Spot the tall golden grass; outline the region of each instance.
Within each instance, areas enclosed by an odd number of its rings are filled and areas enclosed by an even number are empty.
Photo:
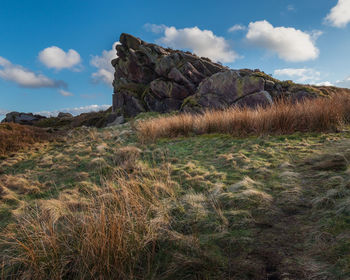
[[[298,131],[303,132],[337,131],[344,124],[350,120],[350,94],[338,94],[328,98],[324,98],[310,99],[294,103],[286,100],[281,100],[266,108],[260,107],[254,108],[242,108],[234,107],[219,111],[208,110],[202,114],[195,114],[183,113],[178,115],[163,117],[142,121],[136,124],[138,135],[141,141],[154,141],[159,138],[166,137],[171,137],[217,133],[230,134],[236,136],[240,136],[270,134],[290,134]]]
[[[52,136],[47,133],[42,129],[28,126],[21,125],[13,123],[5,123],[0,125],[0,156],[5,156],[16,151],[27,148],[35,143],[45,141],[52,139]]]
[[[119,170],[113,176],[103,183],[102,189],[91,195],[88,203],[75,203],[74,207],[65,200],[49,200],[29,210],[8,233],[7,238],[1,242],[7,249],[3,250],[3,273],[7,279],[143,279],[151,272],[151,263],[156,253],[155,244],[167,222],[163,209],[162,199],[172,199],[174,189],[165,173],[160,177],[154,173],[131,175]]]

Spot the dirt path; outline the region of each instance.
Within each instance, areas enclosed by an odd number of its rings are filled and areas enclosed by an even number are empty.
[[[326,225],[321,231],[320,220],[327,214],[332,217],[332,212],[344,197],[336,194],[330,199],[328,193],[344,191],[342,180],[349,179],[345,170],[348,163],[347,153],[349,154],[350,141],[346,140],[328,147],[324,151],[324,153],[311,160],[295,162],[293,166],[289,166],[289,171],[280,174],[287,179],[285,183],[291,189],[282,192],[274,199],[273,203],[276,207],[274,214],[270,219],[273,223],[262,225],[257,234],[258,240],[255,254],[266,263],[266,280],[292,280],[313,279],[322,280],[349,279],[344,275],[334,274],[335,264],[331,259],[327,262],[322,255],[331,255],[331,247],[336,247],[336,236],[331,236]],[[331,159],[333,155],[343,156],[345,160],[342,164]],[[334,208],[327,206],[319,206],[315,203],[324,199],[326,203],[334,204]],[[334,180],[333,184],[327,182]],[[342,170],[341,164],[345,165]],[[326,163],[322,165],[322,160]],[[342,219],[341,215],[337,219]],[[349,234],[350,227],[347,231]]]
[[[305,241],[308,233],[304,230],[309,226],[305,223],[305,219],[309,214],[309,207],[300,194],[292,193],[288,192],[275,199],[273,204],[277,206],[275,213],[270,219],[274,222],[262,228],[258,234],[258,244],[256,253],[262,258],[266,266],[266,279],[271,280],[284,280],[311,279],[310,274],[306,271],[304,266],[300,262],[301,259],[305,259]]]

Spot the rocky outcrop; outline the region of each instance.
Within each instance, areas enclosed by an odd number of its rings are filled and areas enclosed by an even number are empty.
[[[34,115],[31,113],[22,113],[14,112],[7,114],[5,119],[1,122],[12,122],[24,125],[32,125],[38,127],[44,128],[63,129],[61,130],[72,128],[84,126],[95,127],[101,128],[102,127],[118,125],[124,123],[125,121],[124,117],[112,112],[112,107],[104,111],[83,113],[77,116],[73,116],[72,114],[64,112],[60,112],[56,117],[45,117],[38,115]]]
[[[73,115],[70,113],[63,112],[59,112],[57,116],[57,118],[73,118]]]
[[[13,122],[18,124],[27,125],[32,125],[39,121],[39,120],[46,119],[46,117],[39,115],[35,115],[31,113],[23,113],[15,112],[11,112],[7,114],[6,115],[5,119],[2,120],[3,124],[5,122]]]
[[[231,70],[221,64],[215,63],[206,58],[199,57],[192,53],[175,50],[144,42],[140,39],[128,34],[120,34],[120,44],[116,46],[118,58],[112,60],[112,64],[115,69],[115,74],[113,84],[114,89],[113,102],[113,112],[128,117],[137,115],[138,113],[147,111],[166,112],[181,110],[186,111],[199,111],[206,108],[222,109],[231,106],[246,106],[251,107],[268,105],[278,98],[286,97],[296,100],[324,95],[321,91],[315,87],[294,84],[289,81],[281,82],[258,70],[243,69],[239,70]]]
[[[201,82],[206,78],[223,70],[228,70],[227,68],[219,64],[214,63],[207,59],[198,57],[188,52],[183,52],[170,49],[165,49],[159,46],[147,43],[139,39],[127,34],[122,34],[120,37],[121,44],[116,46],[118,58],[112,61],[115,71],[113,105],[113,110],[127,116],[134,116],[141,112],[148,111],[167,112],[175,110],[180,110],[184,100],[189,96],[193,95]]]

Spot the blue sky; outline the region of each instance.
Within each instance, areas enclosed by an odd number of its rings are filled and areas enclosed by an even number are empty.
[[[76,114],[85,111],[107,107],[111,102],[112,91],[111,82],[113,71],[108,61],[116,55],[112,47],[118,40],[120,33],[124,32],[132,34],[149,42],[154,42],[170,47],[194,51],[202,56],[207,56],[232,68],[258,68],[279,79],[291,79],[300,83],[331,84],[350,88],[350,0],[326,0],[290,1],[284,0],[200,1],[194,0],[163,1],[57,0],[2,0],[0,4],[0,115],[8,111],[45,112],[71,111]]]

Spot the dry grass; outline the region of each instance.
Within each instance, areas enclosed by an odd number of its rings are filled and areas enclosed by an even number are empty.
[[[323,98],[311,99],[296,103],[292,103],[285,100],[281,100],[266,108],[259,107],[255,109],[234,107],[221,111],[207,111],[202,114],[191,114],[185,113],[173,116],[161,117],[140,122],[136,126],[139,137],[142,141],[153,141],[159,138],[206,134],[211,133],[222,133],[237,136],[272,134],[290,134],[298,131],[305,132],[337,131],[342,125],[350,120],[350,94],[339,94],[329,98]]]
[[[29,147],[38,142],[48,141],[48,140],[52,139],[52,136],[41,129],[33,127],[27,126],[11,123],[7,123],[5,124],[0,124],[0,157],[5,156],[9,154]]]
[[[58,198],[39,202],[35,208],[27,209],[26,214],[20,218],[14,229],[10,230],[4,243],[7,249],[3,251],[3,274],[10,279],[140,279],[151,273],[151,263],[155,254],[155,245],[164,228],[168,223],[162,200],[169,200],[173,195],[173,190],[170,179],[165,173],[160,177],[155,174],[140,174],[132,176],[120,171],[102,185],[102,189],[85,199],[78,199],[79,195],[74,191],[68,192]]]
[[[134,146],[124,146],[126,147],[122,147],[115,151],[112,161],[118,166],[120,166],[126,170],[132,170],[135,165],[141,154],[141,150],[138,148]]]
[[[4,186],[10,190],[20,194],[32,194],[39,193],[41,184],[38,182],[30,182],[25,178],[17,176],[9,175],[4,175],[0,177],[0,180],[3,182]]]

